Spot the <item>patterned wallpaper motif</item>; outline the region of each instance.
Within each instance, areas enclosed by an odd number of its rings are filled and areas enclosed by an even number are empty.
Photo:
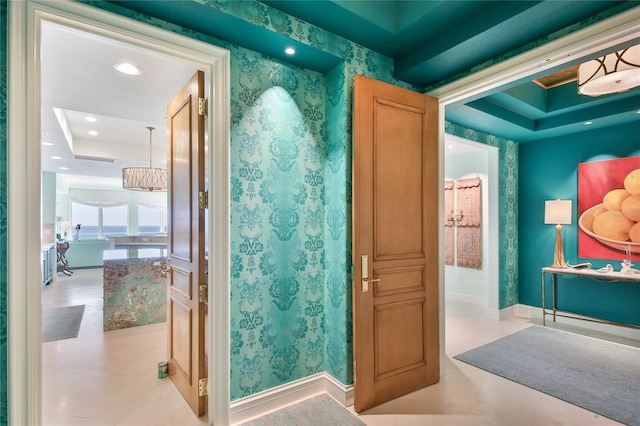
[[[326,266],[324,241],[325,233],[325,78],[320,74],[278,63],[244,49],[237,48],[232,51],[231,70],[232,125],[231,130],[231,242],[232,264],[231,303],[231,399],[239,398],[323,371],[325,367],[325,302],[324,277]]]
[[[499,279],[499,308],[501,309],[518,303],[518,196],[517,192],[518,184],[518,147],[516,143],[509,140],[466,128],[445,120],[445,132],[450,134],[499,148],[499,154]]]
[[[126,3],[111,3],[100,0],[81,0],[88,4],[228,49],[232,52],[231,195],[232,222],[231,335],[232,400],[321,371],[326,371],[344,384],[352,384],[351,311],[351,108],[353,75],[357,73],[414,90],[419,90],[393,78],[393,65],[390,59],[255,1],[196,0],[202,4],[271,30],[341,58],[343,62],[325,76],[283,64],[205,34],[126,9]],[[446,132],[499,147],[500,154],[500,211],[500,308],[517,303],[517,144],[447,122]],[[6,300],[7,277],[6,272],[6,46],[4,42],[0,48],[0,300]],[[6,302],[0,302],[0,424],[7,424],[7,357]],[[6,41],[6,0],[0,0],[0,30]],[[578,26],[583,27],[594,23],[593,19]],[[502,60],[498,58],[484,67]]]

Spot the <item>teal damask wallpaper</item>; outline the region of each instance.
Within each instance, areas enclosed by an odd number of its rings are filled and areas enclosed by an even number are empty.
[[[231,53],[231,230],[231,398],[236,400],[324,370],[344,384],[352,384],[351,264],[351,111],[353,74],[357,73],[408,88],[406,83],[394,80],[391,60],[301,21],[284,15],[256,2],[206,1],[211,8],[230,8],[236,16],[320,48],[341,58],[342,62],[325,75],[292,66],[186,28],[130,11],[117,4],[100,1],[87,1],[92,5],[229,49]],[[516,219],[517,147],[513,142],[478,133],[447,123],[447,132],[500,147],[501,166],[500,273],[500,308],[517,302],[517,246]],[[6,417],[6,303],[0,303],[0,404],[0,424]],[[0,133],[1,140],[0,177],[6,184],[6,48],[3,44],[1,52],[2,66]],[[6,298],[6,256],[0,255],[0,295]],[[0,208],[0,239],[6,240],[6,208]],[[6,2],[2,0],[2,33],[6,34]],[[0,206],[6,207],[5,185],[0,185]],[[0,250],[6,250],[6,243],[2,243]]]
[[[231,89],[232,98],[231,169],[232,182],[231,203],[231,243],[232,265],[231,302],[231,392],[235,399],[325,370],[325,213],[326,198],[324,181],[326,150],[325,106],[326,100],[325,77],[320,74],[279,64],[238,47],[232,51],[231,73],[234,77]]]

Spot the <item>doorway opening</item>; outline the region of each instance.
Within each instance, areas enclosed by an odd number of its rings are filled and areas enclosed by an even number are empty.
[[[444,277],[445,299],[463,302],[478,308],[482,315],[494,319],[499,319],[499,196],[498,148],[445,133],[444,158],[444,173],[445,181],[454,182],[460,179],[471,178],[479,178],[481,191],[480,204],[480,242],[479,246],[480,260],[478,267],[461,267],[456,260],[456,226],[451,226],[454,244],[451,251],[453,255],[451,264],[444,264]]]
[[[8,306],[9,326],[9,382],[8,387],[10,424],[41,424],[42,409],[41,344],[41,256],[42,224],[41,147],[42,126],[39,118],[42,106],[41,39],[43,25],[51,23],[76,31],[82,31],[153,52],[158,55],[193,64],[207,74],[206,96],[209,100],[209,115],[206,126],[209,135],[206,160],[211,166],[207,178],[209,191],[220,196],[212,198],[206,213],[210,226],[206,239],[208,247],[209,288],[209,366],[210,385],[208,403],[209,423],[225,424],[228,420],[229,402],[228,334],[229,326],[228,302],[229,298],[229,209],[228,204],[229,180],[228,142],[229,138],[229,51],[82,4],[27,1],[9,3],[9,108],[13,113],[10,119],[8,145],[10,170],[8,191],[9,219],[9,294]]]

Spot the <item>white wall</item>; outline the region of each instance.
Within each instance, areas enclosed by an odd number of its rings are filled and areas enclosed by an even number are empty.
[[[447,135],[445,135],[445,180],[456,180],[465,178],[480,177],[482,184],[482,214],[481,237],[482,257],[480,269],[458,267],[454,265],[445,265],[445,297],[481,305],[497,312],[498,306],[498,267],[497,259],[498,255],[497,234],[498,221],[497,164],[497,149],[484,145]],[[450,149],[451,144],[454,148]]]

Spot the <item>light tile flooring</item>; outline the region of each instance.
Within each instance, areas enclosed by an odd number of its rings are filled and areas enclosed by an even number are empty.
[[[57,281],[42,290],[42,308],[85,304],[84,318],[77,338],[42,343],[43,425],[87,426],[128,425],[160,425],[185,426],[206,424],[206,416],[196,418],[170,381],[157,379],[157,363],[166,359],[166,323],[102,332],[102,269],[97,269],[76,270],[72,278],[60,275]],[[537,320],[515,318],[501,322],[484,318],[477,307],[456,302],[447,302],[445,333],[447,358],[442,366],[443,376],[438,384],[384,404],[359,415],[360,420],[370,426],[455,425],[535,426],[552,425],[614,425],[618,423],[531,389],[455,360],[452,356],[541,322]],[[621,342],[640,346],[638,341]]]

